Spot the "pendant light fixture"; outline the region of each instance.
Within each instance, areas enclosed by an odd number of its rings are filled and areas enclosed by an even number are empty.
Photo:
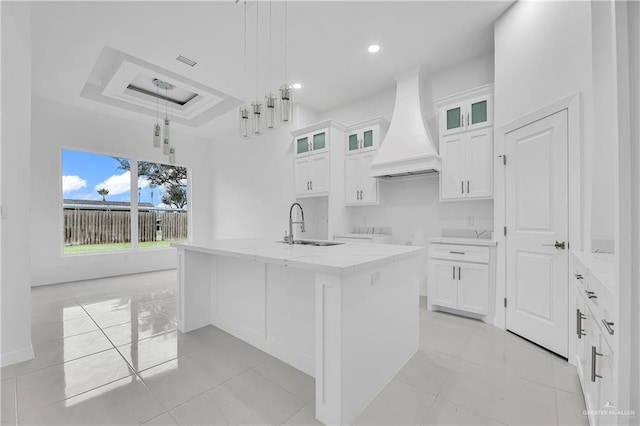
[[[292,121],[292,89],[287,80],[288,39],[287,14],[287,0],[284,0],[284,75],[285,79],[284,83],[280,88],[280,114],[281,122],[287,123]]]
[[[159,119],[158,92],[158,86],[156,86],[156,124],[154,125],[153,142],[153,146],[156,148],[160,148],[161,144],[161,128],[159,123]]]
[[[262,108],[263,108],[262,104],[258,98],[258,56],[259,48],[258,50],[259,36],[259,11],[258,9],[259,1],[256,1],[255,7],[256,9],[256,28],[255,63],[255,84],[256,100],[252,104],[252,130],[255,135],[260,135],[263,130]]]
[[[277,119],[277,109],[276,107],[277,101],[276,97],[271,89],[272,87],[272,0],[269,0],[269,87],[270,91],[265,96],[264,104],[265,122],[267,129],[273,129],[276,127]]]
[[[250,129],[250,119],[249,108],[245,105],[240,106],[239,111],[239,130],[241,138],[248,138]],[[243,64],[244,68],[243,83],[245,94],[246,96],[247,64],[247,51],[246,44],[247,46],[246,23],[246,0],[244,0],[243,5]]]
[[[158,122],[158,104],[157,99],[159,96],[156,97],[156,103],[157,121],[154,127],[154,135],[153,139],[154,147],[162,147],[163,154],[170,156],[170,162],[173,157],[173,164],[175,161],[175,149],[171,146],[170,131],[170,123],[168,111],[168,91],[174,89],[174,85],[165,81],[155,78],[152,83],[156,86],[156,94],[159,89],[164,89],[165,93],[164,100],[165,98],[165,113],[164,124],[162,128]]]

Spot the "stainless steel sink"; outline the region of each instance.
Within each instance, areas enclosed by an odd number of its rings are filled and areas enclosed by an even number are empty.
[[[324,241],[302,240],[295,240],[292,244],[298,245],[302,245],[319,246],[323,247],[327,246],[331,246],[345,244],[342,242]],[[288,244],[288,242],[286,241],[278,241],[276,242],[281,243]]]

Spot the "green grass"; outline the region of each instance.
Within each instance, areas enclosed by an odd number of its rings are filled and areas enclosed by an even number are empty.
[[[64,249],[64,254],[80,254],[97,253],[131,250],[131,243],[115,243],[113,244],[103,244],[87,245],[65,246]],[[185,242],[176,240],[177,241],[165,241],[145,242],[141,242],[138,244],[140,249],[148,249],[169,247],[171,242]]]

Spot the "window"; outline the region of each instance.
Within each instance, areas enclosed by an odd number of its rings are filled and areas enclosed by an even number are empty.
[[[138,174],[141,184],[138,188],[138,244],[141,249],[147,248],[168,247],[171,242],[186,241],[187,237],[187,170],[183,167],[147,162],[138,162]]]
[[[168,247],[172,241],[187,241],[187,169],[183,167],[134,160],[69,150],[62,150],[62,181],[64,254],[77,254]],[[131,172],[131,164],[136,165],[137,183]],[[132,201],[137,203],[137,209],[131,209]],[[138,238],[130,238],[137,231]]]

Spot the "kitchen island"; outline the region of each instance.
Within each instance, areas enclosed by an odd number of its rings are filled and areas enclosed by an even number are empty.
[[[348,243],[322,247],[289,244],[255,239],[213,241],[205,244],[172,244],[178,251],[178,329],[186,332],[212,324],[316,378],[316,418],[326,424],[350,424],[418,350],[419,260],[425,248],[420,247]]]

